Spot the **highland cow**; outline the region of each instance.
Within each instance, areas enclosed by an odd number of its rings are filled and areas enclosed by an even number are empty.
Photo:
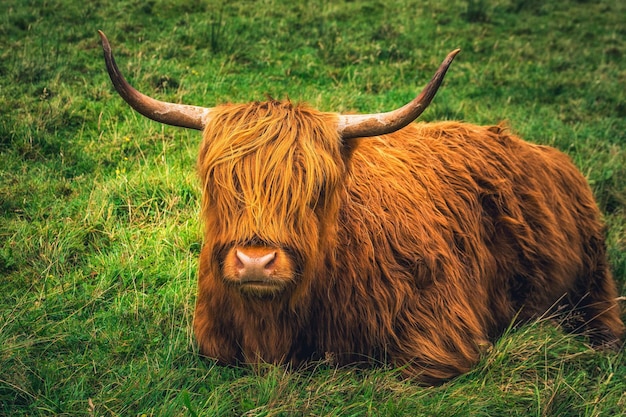
[[[402,368],[402,372],[426,383],[438,383],[470,370],[482,353],[513,321],[525,322],[552,310],[570,317],[569,330],[586,334],[593,345],[620,345],[624,330],[617,302],[617,290],[607,264],[601,216],[586,181],[567,156],[552,148],[526,143],[501,126],[484,127],[460,122],[412,123],[431,101],[457,51],[451,52],[420,96],[396,111],[369,115],[345,115],[321,112],[307,106],[272,100],[265,102],[207,108],[157,101],[138,92],[120,74],[105,36],[101,33],[106,62],[112,81],[121,96],[140,113],[161,123],[204,130],[197,163],[201,184],[204,245],[199,259],[198,295],[193,328],[202,354],[226,364],[267,362],[294,365],[330,354],[340,364],[383,362]]]

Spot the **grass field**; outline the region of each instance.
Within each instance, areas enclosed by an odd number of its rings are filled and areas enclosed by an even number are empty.
[[[115,416],[279,415],[596,416],[626,415],[626,354],[591,351],[582,339],[564,334],[547,319],[508,331],[473,371],[436,388],[425,388],[401,379],[393,369],[338,369],[325,362],[296,373],[271,365],[257,370],[221,367],[198,356],[191,329],[196,287],[197,260],[202,242],[195,160],[200,133],[163,126],[140,117],[116,95],[105,72],[97,29],[107,32],[122,71],[138,89],[163,100],[210,106],[222,102],[244,102],[272,97],[305,101],[324,111],[387,111],[412,99],[451,49],[462,48],[444,84],[422,120],[458,119],[486,125],[506,120],[513,130],[530,141],[554,146],[568,153],[590,182],[607,221],[610,261],[622,295],[626,294],[626,2],[616,0],[543,2],[538,0],[308,1],[279,0],[251,1],[149,0],[143,1],[3,0],[0,15],[0,416],[64,415]]]

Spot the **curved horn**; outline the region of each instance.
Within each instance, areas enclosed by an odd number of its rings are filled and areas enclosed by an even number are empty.
[[[171,103],[160,101],[147,96],[141,93],[134,88],[125,80],[115,62],[108,39],[103,32],[99,30],[98,32],[101,38],[105,61],[110,78],[115,88],[122,98],[133,108],[141,114],[155,121],[170,125],[200,130],[202,130],[207,123],[211,108]]]
[[[448,54],[429,83],[415,99],[398,109],[384,113],[361,115],[340,115],[339,118],[338,130],[343,139],[347,139],[359,137],[367,137],[381,135],[391,133],[404,127],[415,120],[426,108],[430,103],[439,88],[448,69],[454,58],[461,50],[457,49]]]

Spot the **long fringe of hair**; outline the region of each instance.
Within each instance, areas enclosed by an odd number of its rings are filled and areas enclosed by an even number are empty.
[[[221,233],[215,240],[233,243],[256,239],[279,246],[285,245],[296,248],[302,245],[301,236],[316,236],[318,232],[308,219],[315,210],[328,211],[327,203],[345,175],[338,136],[328,119],[333,116],[287,102],[270,101],[266,102],[216,108],[211,123],[206,127],[198,161],[199,172],[203,188],[202,211],[207,221],[206,234]]]

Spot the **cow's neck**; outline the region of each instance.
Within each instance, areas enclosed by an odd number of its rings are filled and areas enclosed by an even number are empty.
[[[234,318],[238,328],[242,330],[238,342],[241,348],[242,358],[245,362],[252,363],[264,362],[277,364],[290,363],[297,364],[305,356],[309,356],[309,352],[303,352],[300,347],[296,352],[293,347],[302,345],[302,330],[306,329],[309,317],[308,308],[300,302],[296,307],[295,312],[288,299],[283,300],[271,299],[257,299],[240,295],[238,299],[240,305],[233,309]]]

